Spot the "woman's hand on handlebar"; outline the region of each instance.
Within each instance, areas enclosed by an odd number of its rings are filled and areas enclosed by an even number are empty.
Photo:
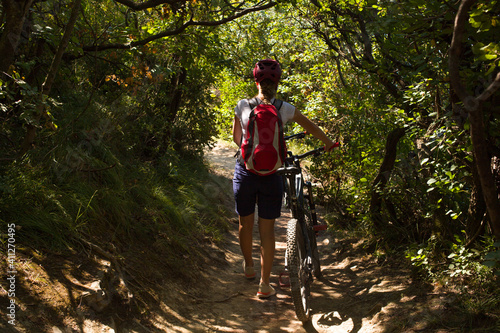
[[[330,152],[331,151],[335,148],[340,146],[340,143],[338,142],[334,142],[330,140],[331,141],[327,143],[324,148],[326,152]]]
[[[335,148],[340,146],[340,143],[338,142],[334,142],[328,138],[327,137],[328,141],[326,143],[324,140],[325,146],[323,147],[325,152],[330,152]],[[295,139],[301,139],[305,137],[305,136],[309,134],[305,131],[299,133],[290,135],[289,136],[285,136],[285,142],[286,140]]]

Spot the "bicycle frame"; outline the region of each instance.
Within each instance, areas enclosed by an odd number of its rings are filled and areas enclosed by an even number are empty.
[[[300,160],[304,158],[312,155],[316,156],[324,152],[324,148],[320,147],[300,155],[293,155],[293,153],[288,150],[288,156],[283,167],[279,171],[283,176],[285,180],[288,180],[288,184],[296,185],[289,189],[285,181],[285,193],[291,197],[292,202],[289,207],[293,217],[299,219],[303,218],[304,212],[299,210],[305,205],[304,198],[304,186],[308,188],[307,198],[310,206],[311,218],[313,225],[317,225],[317,219],[314,202],[312,196],[312,186],[310,182],[304,182]],[[285,141],[294,138],[303,138],[306,134],[303,132],[301,133],[285,137]]]

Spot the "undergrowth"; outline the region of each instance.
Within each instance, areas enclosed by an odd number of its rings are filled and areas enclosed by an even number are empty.
[[[223,189],[220,181],[209,172],[203,161],[201,151],[209,142],[197,142],[196,147],[188,145],[178,136],[165,137],[164,132],[184,125],[183,115],[190,112],[179,113],[179,124],[167,124],[165,120],[166,114],[158,111],[150,118],[137,116],[141,106],[133,103],[125,95],[111,103],[103,99],[87,103],[87,99],[76,92],[64,101],[65,108],[52,110],[54,117],[59,120],[57,131],[40,128],[37,134],[37,145],[21,158],[0,160],[0,231],[2,242],[6,241],[8,225],[15,225],[17,247],[44,251],[61,252],[77,249],[86,241],[102,246],[112,244],[116,247],[129,247],[136,242],[152,245],[173,263],[182,264],[181,254],[196,251],[194,244],[205,242],[218,242],[227,228]],[[1,156],[12,156],[13,145],[0,145]],[[147,125],[152,123],[165,124],[162,130],[149,129]],[[184,129],[185,136],[196,136],[196,129]],[[22,134],[15,139],[22,140]]]
[[[447,305],[447,315],[436,319],[441,323],[445,321],[448,328],[456,328],[457,332],[480,331],[497,332],[500,327],[500,255],[500,242],[494,242],[493,237],[486,237],[472,246],[468,244],[464,235],[456,236],[453,242],[444,242],[434,235],[427,240],[419,244],[391,244],[382,239],[371,234],[360,225],[348,223],[345,227],[341,220],[342,217],[335,212],[330,212],[325,216],[330,230],[339,239],[349,238],[356,239],[365,239],[363,247],[382,265],[392,264],[404,267],[409,269],[412,284],[422,289],[430,291],[430,295],[452,295],[453,302]]]
[[[191,240],[207,237],[215,241],[219,240],[225,228],[224,215],[224,207],[220,204],[223,192],[217,185],[216,179],[208,173],[200,159],[191,158],[190,160],[178,160],[174,167],[170,164],[169,169],[176,169],[167,173],[161,163],[154,165],[142,164],[139,168],[131,165],[115,164],[113,168],[90,171],[75,170],[59,180],[53,170],[44,165],[36,165],[27,159],[11,164],[2,175],[0,205],[1,209],[2,229],[6,230],[6,223],[15,224],[17,229],[17,242],[37,248],[63,249],[71,246],[75,239],[87,237],[112,241],[133,241],[135,237],[152,232],[167,234],[170,245],[188,250]]]
[[[433,286],[454,292],[457,296],[457,301],[453,307],[459,312],[463,322],[468,322],[473,329],[479,319],[483,324],[491,323],[491,328],[500,326],[500,284],[498,267],[487,260],[499,244],[493,242],[493,238],[486,238],[475,247],[466,244],[465,238],[457,235],[454,242],[447,243],[439,242],[437,237],[432,237],[424,243],[411,245],[406,251],[406,257],[413,268],[413,278],[428,283]]]

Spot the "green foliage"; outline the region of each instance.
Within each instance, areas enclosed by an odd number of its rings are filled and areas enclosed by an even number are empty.
[[[461,110],[450,87],[447,58],[458,3],[435,1],[303,1],[281,2],[270,10],[253,12],[219,26],[215,24],[255,4],[247,1],[239,6],[221,1],[164,4],[143,10],[132,10],[111,0],[85,2],[51,98],[39,100],[39,92],[70,12],[56,1],[35,2],[30,12],[29,31],[20,44],[17,61],[7,75],[0,78],[0,202],[2,223],[15,222],[21,229],[21,241],[39,246],[64,246],[79,236],[131,239],[155,234],[153,242],[164,249],[186,249],[189,241],[208,235],[217,239],[224,225],[220,218],[220,188],[201,166],[200,156],[216,135],[230,140],[233,111],[238,100],[253,96],[256,91],[251,72],[256,61],[268,57],[279,60],[284,71],[277,97],[292,103],[334,139],[342,142],[341,148],[312,161],[308,169],[317,186],[317,194],[328,211],[335,228],[357,229],[367,236],[373,234],[370,206],[373,193],[382,195],[381,215],[392,234],[397,233],[400,246],[407,247],[407,258],[419,272],[431,278],[471,283],[492,279],[490,270],[498,268],[498,248],[486,243],[468,247],[463,239],[453,236],[474,224],[473,207],[482,217],[481,201],[471,202],[471,194],[478,190],[473,174],[474,164],[467,114]],[[469,91],[476,97],[487,87],[498,70],[499,1],[478,1],[471,11],[460,71]],[[402,127],[407,133],[398,143],[395,165],[383,190],[373,185],[383,161],[388,133]],[[500,125],[496,100],[484,104],[486,135],[492,148],[500,145]],[[22,159],[17,159],[18,148],[24,137],[27,124],[38,127],[36,146]],[[296,151],[321,144],[312,138],[291,147]],[[292,123],[285,129],[290,133],[302,130]],[[44,108],[48,117],[41,117],[36,108]],[[205,26],[187,26],[196,21]],[[481,264],[484,259],[491,269]]]
[[[440,246],[438,238],[434,235],[432,235],[425,244],[422,244],[418,246],[413,246],[406,251],[406,257],[411,263],[414,268],[416,268],[417,272],[421,273],[424,279],[437,279],[437,275],[438,275],[441,268],[436,267],[435,263],[440,261],[439,260],[442,255],[442,250],[443,250]]]
[[[123,158],[111,168],[105,166],[108,161],[101,153],[111,148],[103,141],[68,151],[68,146],[50,153],[53,158],[37,162],[39,168],[32,165],[37,156],[33,156],[24,162],[12,164],[2,177],[0,202],[2,223],[14,223],[20,230],[17,242],[37,248],[74,246],[75,241],[81,237],[104,240],[111,236],[110,241],[126,242],[153,233],[153,242],[159,233],[168,233],[170,241],[163,245],[190,250],[187,244],[207,236],[215,240],[220,239],[221,232],[227,228],[223,217],[226,213],[220,202],[225,198],[219,184],[207,172],[199,159],[181,159],[172,152],[170,158],[165,158],[154,165],[148,164],[135,165],[133,157]],[[114,131],[105,135],[117,135]]]
[[[453,244],[451,249],[452,253],[448,255],[449,262],[448,269],[443,272],[451,278],[469,278],[476,275],[474,280],[478,282],[491,279],[491,270],[487,269],[481,262],[485,255],[485,254],[475,249],[468,249],[460,237],[455,236],[456,242]]]
[[[497,1],[487,1],[489,2],[480,3],[471,11],[469,21],[471,28],[477,37],[473,42],[471,48],[474,54],[476,63],[474,67],[483,69],[485,75],[490,75],[498,68],[499,64],[500,45],[498,42],[497,34],[500,26],[500,21],[498,18],[498,13],[500,10],[500,3]]]
[[[470,286],[476,288],[480,285],[494,287],[495,285],[494,270],[482,263],[489,258],[494,258],[490,251],[495,250],[494,246],[490,240],[486,241],[482,247],[476,248],[471,248],[465,244],[463,237],[455,236],[455,241],[448,246],[447,244],[440,244],[439,239],[436,235],[432,235],[425,243],[409,248],[406,252],[406,256],[416,271],[420,274],[420,278],[432,281],[440,281],[451,285]],[[448,251],[448,255],[444,254]]]
[[[212,118],[211,99],[204,88],[212,81],[216,65],[199,65],[209,61],[198,54],[195,58],[182,58],[165,48],[159,54],[162,44],[144,48],[122,54],[110,52],[105,55],[106,61],[85,58],[75,62],[70,73],[64,67],[58,87],[62,107],[50,109],[53,118],[59,126],[58,130],[39,131],[37,145],[24,159],[12,163],[3,160],[0,202],[2,223],[15,223],[20,229],[19,242],[39,248],[73,246],[80,237],[105,241],[127,242],[138,237],[149,237],[166,251],[177,249],[194,250],[187,245],[207,237],[217,241],[225,228],[224,207],[220,204],[223,194],[215,179],[208,174],[200,157],[215,132],[215,126],[207,126]],[[12,143],[21,141],[24,133],[16,117],[20,111],[10,111],[1,114],[8,121],[3,124]],[[172,46],[181,54],[191,42],[182,38],[183,42]],[[2,102],[11,107],[10,95],[2,95]],[[12,149],[11,145],[1,145],[4,156]],[[213,35],[204,38],[213,42]],[[122,62],[120,66],[113,65],[118,61]],[[64,74],[71,78],[65,81]]]
[[[4,138],[16,138],[24,133],[22,127],[28,125],[33,126],[43,131],[47,129],[56,129],[57,125],[51,112],[62,105],[54,99],[46,96],[42,97],[37,88],[29,84],[21,72],[13,70],[12,75],[4,74],[4,79],[0,78],[0,128]],[[10,139],[10,145],[4,140],[0,145],[0,149],[4,157],[14,158],[16,154],[16,147],[12,147],[12,139]],[[40,117],[40,109],[44,110],[44,117]],[[23,70],[19,67],[19,71]]]
[[[217,136],[229,141],[232,141],[232,121],[234,118],[234,109],[238,101],[243,98],[252,96],[254,87],[247,82],[240,80],[238,80],[226,69],[219,73],[216,80],[216,88],[214,87],[212,91],[212,97],[217,99],[218,101],[214,109],[216,117],[215,126],[218,132]]]
[[[74,225],[74,219],[68,212],[68,208],[75,205],[78,198],[62,196],[46,177],[46,171],[42,168],[30,167],[23,163],[17,163],[10,166],[9,170],[3,173],[1,180],[1,195],[0,199],[2,228],[8,223],[14,223],[20,230],[18,240],[26,244],[43,244],[47,246],[67,244],[68,237]]]

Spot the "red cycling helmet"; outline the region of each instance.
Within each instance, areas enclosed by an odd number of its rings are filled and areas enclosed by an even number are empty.
[[[271,79],[274,83],[278,83],[281,77],[281,69],[280,64],[276,61],[272,59],[265,59],[267,60],[262,60],[256,63],[253,73],[256,82],[259,83],[265,79]]]

